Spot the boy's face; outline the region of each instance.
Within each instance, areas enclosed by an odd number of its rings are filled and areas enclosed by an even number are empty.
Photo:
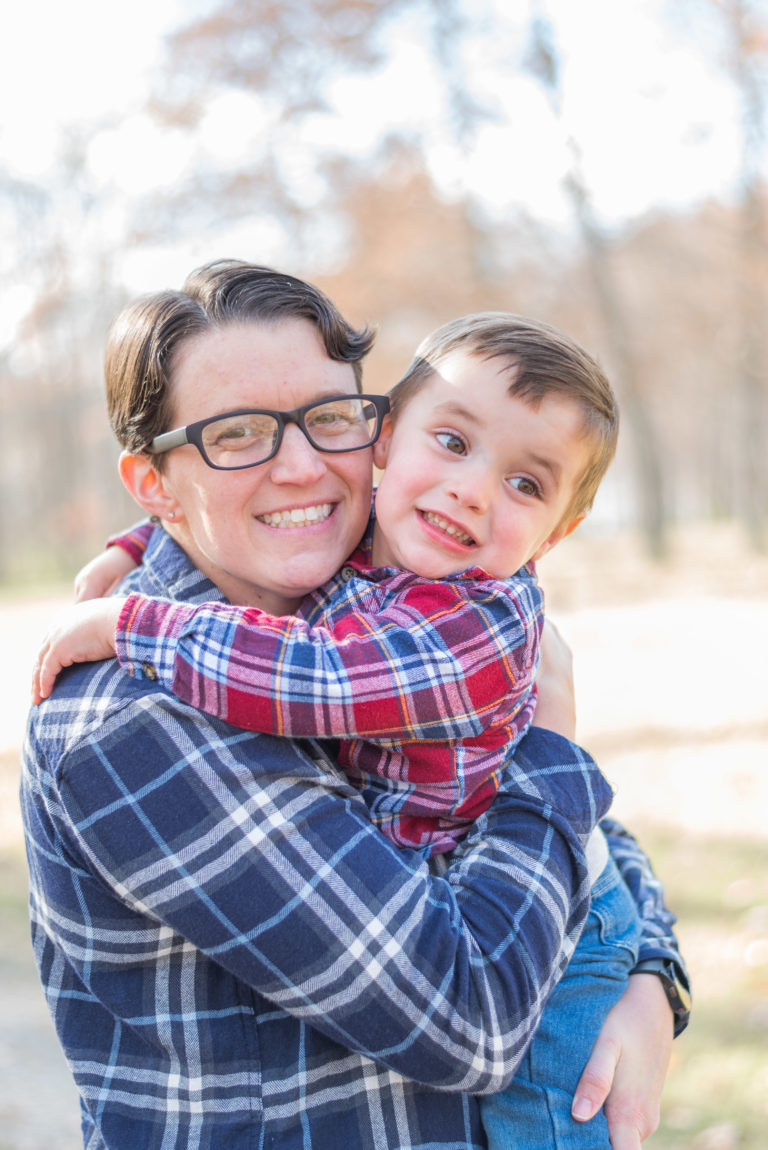
[[[504,359],[485,360],[464,352],[452,353],[406,405],[393,425],[389,420],[374,451],[375,464],[384,470],[376,497],[377,526],[372,557],[375,564],[398,566],[428,578],[441,578],[477,565],[496,578],[508,577],[528,561],[538,559],[579,523],[584,515],[562,522],[590,456],[590,442],[584,431],[584,416],[577,402],[559,394],[547,395],[537,407],[509,394],[511,371]]]

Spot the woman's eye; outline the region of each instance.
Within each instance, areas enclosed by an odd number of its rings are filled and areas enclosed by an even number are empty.
[[[439,443],[452,453],[459,455],[466,453],[466,445],[462,437],[454,433],[448,432],[440,432],[435,435]]]
[[[210,423],[204,430],[203,439],[206,450],[210,453],[245,452],[253,449],[269,451],[274,442],[277,426],[276,421],[253,418],[227,418]]]
[[[540,497],[541,491],[537,483],[533,480],[525,476],[515,476],[509,480],[510,485],[524,495],[536,497]]]
[[[339,410],[335,409],[326,410],[321,409],[312,413],[306,421],[309,426],[311,431],[331,429],[341,426],[347,426],[349,422],[349,418]]]
[[[254,428],[246,424],[232,425],[219,429],[212,446],[223,449],[234,449],[243,447],[253,442],[254,438],[258,438],[254,433]]]

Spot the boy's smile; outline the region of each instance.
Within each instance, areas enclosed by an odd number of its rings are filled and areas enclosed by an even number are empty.
[[[476,565],[499,579],[510,576],[528,561],[538,558],[578,524],[582,516],[562,522],[588,461],[591,447],[581,406],[565,394],[547,394],[536,406],[508,392],[515,372],[507,361],[455,352],[444,360],[437,371],[404,406],[395,422],[388,421],[374,452],[376,465],[385,469],[377,493],[373,560],[376,565],[401,567],[428,578],[441,578]]]

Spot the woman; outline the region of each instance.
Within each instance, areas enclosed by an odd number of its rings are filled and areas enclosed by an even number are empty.
[[[585,915],[583,838],[611,796],[584,752],[541,728],[525,738],[518,753],[539,766],[550,792],[549,818],[531,810],[510,780],[479,830],[460,847],[443,879],[383,839],[321,749],[248,734],[209,719],[105,663],[72,671],[32,718],[23,785],[36,955],[55,1021],[82,1096],[87,1144],[130,1147],[157,1144],[250,1146],[256,1137],[275,1145],[484,1146],[474,1094],[495,1091],[512,1075],[558,972],[571,951]],[[339,569],[366,527],[371,493],[371,447],[334,454],[318,451],[294,422],[286,421],[271,459],[240,471],[218,471],[188,442],[158,457],[148,450],[156,435],[247,407],[291,413],[327,397],[356,391],[370,336],[351,330],[321,293],[293,278],[230,261],[200,269],[179,292],[153,297],[124,313],[110,335],[107,358],[108,401],[114,429],[122,444],[121,477],[142,508],[162,521],[131,584],[147,593],[200,601],[218,596],[285,614]],[[630,1150],[651,1130],[669,1050],[672,1019],[658,979],[632,976],[629,990],[606,1024],[576,1102],[596,1109],[617,1074],[607,1113],[615,1148]],[[640,852],[614,837],[621,863],[644,907],[648,949],[680,958]],[[543,685],[539,721],[558,726],[560,710]]]

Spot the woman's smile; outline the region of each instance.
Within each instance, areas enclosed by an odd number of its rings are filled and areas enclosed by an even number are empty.
[[[304,528],[321,523],[328,519],[334,510],[334,504],[329,502],[320,504],[271,512],[256,516],[257,520],[272,528],[281,529],[287,529]]]

